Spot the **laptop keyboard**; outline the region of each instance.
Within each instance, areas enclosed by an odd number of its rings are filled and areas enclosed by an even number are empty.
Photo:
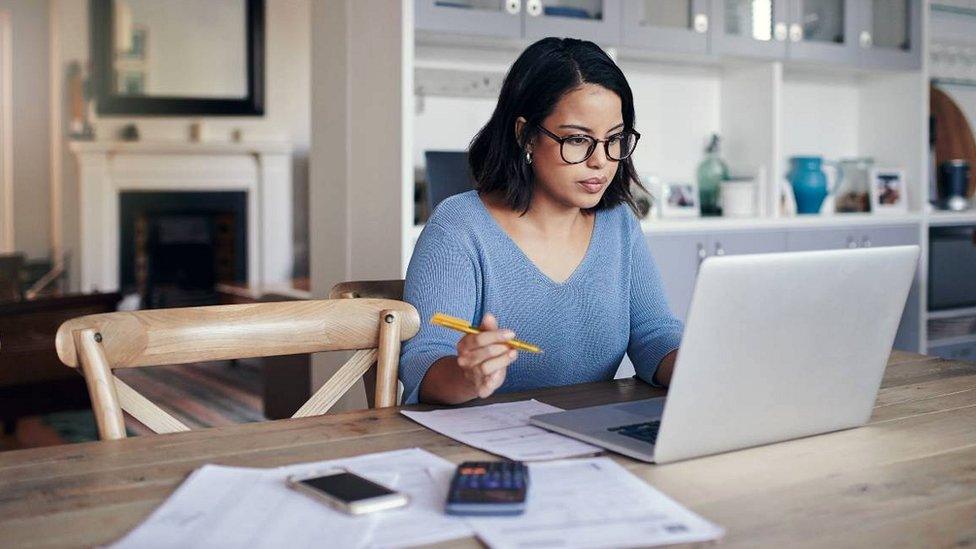
[[[657,420],[648,422],[622,426],[608,428],[609,431],[626,436],[652,444],[656,441],[661,421]]]

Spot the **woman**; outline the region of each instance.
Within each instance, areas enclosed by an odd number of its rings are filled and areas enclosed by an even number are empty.
[[[428,221],[411,258],[405,282],[405,299],[417,308],[423,321],[419,333],[403,345],[400,367],[405,403],[425,402],[455,404],[503,392],[612,379],[626,351],[640,377],[649,383],[668,385],[683,327],[668,309],[659,275],[634,214],[630,183],[638,179],[630,157],[640,135],[635,131],[632,91],[618,66],[594,43],[572,39],[546,38],[530,46],[519,56],[506,77],[493,116],[473,140],[468,156],[478,189],[443,200]],[[426,323],[436,311],[463,318],[484,330],[480,335],[464,335]],[[543,354],[519,353],[504,343],[515,337],[542,347]]]

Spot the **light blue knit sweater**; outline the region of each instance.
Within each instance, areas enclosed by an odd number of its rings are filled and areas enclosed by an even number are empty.
[[[626,351],[641,378],[650,382],[662,357],[679,346],[683,326],[669,310],[658,271],[635,216],[625,204],[597,212],[591,243],[581,263],[567,281],[558,284],[542,273],[498,225],[474,190],[448,198],[439,204],[419,238],[407,270],[404,299],[418,309],[422,325],[417,335],[403,344],[399,369],[406,404],[418,402],[419,386],[431,364],[442,357],[455,355],[460,333],[428,323],[435,311],[466,319],[477,327],[486,311],[496,315],[500,327],[514,330],[517,338],[541,346],[543,354],[520,352],[498,393],[612,379]]]

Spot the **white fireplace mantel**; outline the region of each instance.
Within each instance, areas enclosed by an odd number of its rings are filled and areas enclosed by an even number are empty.
[[[247,193],[247,284],[257,287],[290,283],[292,274],[292,210],[291,145],[287,143],[225,143],[80,141],[70,143],[70,149],[76,156],[79,168],[80,247],[78,260],[81,267],[81,290],[116,291],[119,287],[119,194],[125,191],[191,192],[204,191],[243,191]]]

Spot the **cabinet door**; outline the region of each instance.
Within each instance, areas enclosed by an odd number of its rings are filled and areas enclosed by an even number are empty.
[[[854,66],[858,64],[859,58],[857,35],[859,4],[868,0],[792,0],[790,15],[788,57],[792,59],[814,61]]]
[[[787,231],[763,231],[761,232],[733,232],[722,234],[713,234],[709,240],[709,255],[714,256],[784,252],[787,248]]]
[[[629,46],[648,48],[663,52],[705,54],[708,50],[709,22],[708,9],[706,0],[628,0],[623,5],[622,43]]]
[[[859,5],[861,12],[858,35],[858,40],[860,47],[860,65],[869,68],[916,70],[921,68],[921,0],[863,0]]]
[[[848,228],[841,229],[794,229],[789,231],[787,237],[787,250],[792,251],[805,251],[856,248],[858,244],[854,232]]]
[[[650,249],[661,275],[668,302],[675,315],[684,322],[686,318],[692,296],[699,265],[706,256],[709,242],[706,234],[678,235],[669,234],[653,235],[647,237]]]
[[[419,30],[424,30],[462,34],[512,38],[520,38],[522,34],[522,5],[524,0],[415,0],[415,27]]]
[[[921,308],[919,275],[916,271],[894,343],[894,348],[914,352],[920,352],[919,338],[921,327],[921,320],[920,316]],[[920,236],[918,226],[909,225],[892,227],[871,227],[857,233],[859,247],[897,246],[918,244]]]
[[[593,41],[603,46],[619,44],[621,31],[621,0],[524,0],[524,36],[531,41],[550,36],[571,37]]]
[[[752,0],[712,0],[712,52],[718,54],[770,59],[781,59],[786,56],[788,31],[788,0],[774,0],[767,2],[756,2]]]

